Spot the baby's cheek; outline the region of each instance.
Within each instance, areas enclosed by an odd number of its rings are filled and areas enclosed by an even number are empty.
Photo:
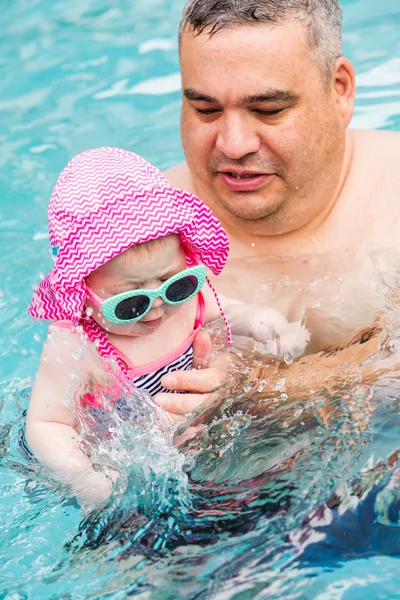
[[[184,305],[171,305],[165,304],[164,307],[164,313],[166,317],[169,317],[181,312]]]

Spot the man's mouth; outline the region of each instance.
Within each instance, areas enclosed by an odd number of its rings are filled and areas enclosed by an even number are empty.
[[[273,176],[272,174],[259,173],[253,172],[220,171],[218,175],[225,187],[231,191],[239,192],[240,191],[246,192],[247,191],[256,191],[266,184]]]
[[[232,177],[238,178],[238,179],[255,177],[256,176],[260,176],[260,174],[252,174],[254,173],[248,174],[242,174],[231,172],[227,172],[228,175]]]

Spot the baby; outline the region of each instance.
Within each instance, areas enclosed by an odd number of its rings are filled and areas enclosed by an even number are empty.
[[[269,308],[245,306],[217,295],[207,277],[206,267],[217,276],[224,267],[229,251],[228,239],[221,225],[209,209],[194,195],[170,187],[166,179],[157,169],[135,154],[116,148],[100,148],[77,155],[61,173],[51,197],[49,207],[49,232],[53,253],[56,257],[54,266],[35,291],[29,311],[32,316],[55,321],[50,327],[33,390],[27,417],[26,439],[31,452],[61,480],[70,484],[82,504],[107,498],[111,488],[108,479],[96,470],[78,443],[76,409],[94,408],[108,410],[102,401],[101,372],[96,357],[113,359],[124,378],[133,383],[136,389],[154,395],[164,390],[162,379],[172,371],[193,368],[193,341],[202,327],[219,316],[224,320],[228,344],[231,340],[231,331],[250,336],[259,341],[275,344],[277,338],[282,352],[302,353],[308,340],[307,331],[298,323],[288,323],[280,313]],[[67,402],[71,373],[76,371],[76,351],[82,348],[82,336],[93,352],[86,353],[81,365],[83,391],[77,408]],[[117,386],[111,396],[111,401],[122,410]]]

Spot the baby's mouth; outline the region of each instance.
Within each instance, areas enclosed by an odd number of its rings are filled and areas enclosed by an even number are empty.
[[[143,321],[142,319],[141,324],[144,326],[149,329],[154,329],[158,327],[161,323],[163,321],[163,317],[159,317],[159,318],[151,320]]]

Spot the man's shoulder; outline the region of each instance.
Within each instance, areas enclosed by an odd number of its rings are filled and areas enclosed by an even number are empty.
[[[372,130],[352,130],[351,133],[355,146],[360,153],[369,155],[374,157],[374,160],[383,165],[388,166],[388,164],[397,164],[398,169],[398,152],[400,148],[400,132],[394,131]]]
[[[163,173],[172,187],[180,189],[193,193],[193,186],[188,166],[186,162],[184,162],[170,168]]]
[[[398,233],[398,229],[400,218],[399,192],[400,188],[400,171],[398,161],[400,153],[400,133],[389,131],[364,131],[358,130],[350,132],[353,137],[354,168],[351,187],[349,188],[350,196],[359,202],[353,206],[360,207],[359,201],[361,197],[363,204],[363,209],[367,215],[373,215],[373,219],[369,219],[370,239],[378,246],[389,246],[400,250],[400,239]]]
[[[391,203],[395,201],[398,205],[398,194],[400,183],[399,157],[400,153],[400,132],[389,131],[355,130],[351,132],[353,140],[353,186],[364,193],[369,190],[377,202],[382,202],[384,198]]]

